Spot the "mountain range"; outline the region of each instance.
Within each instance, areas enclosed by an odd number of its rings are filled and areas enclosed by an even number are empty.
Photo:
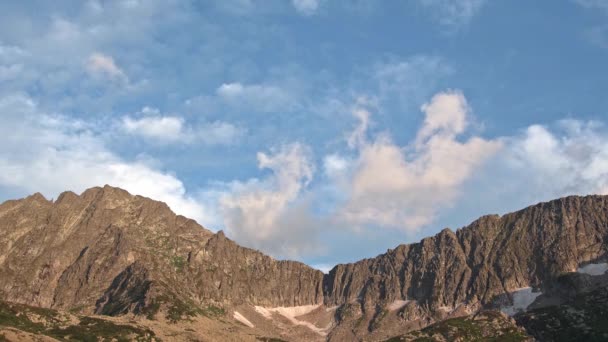
[[[51,201],[38,193],[23,199],[6,201],[0,207],[0,340],[53,340],[274,341],[426,341],[430,340],[563,341],[584,337],[588,340],[608,340],[607,301],[608,297],[608,196],[572,196],[538,204],[503,216],[487,215],[456,231],[446,229],[417,243],[400,245],[376,257],[336,266],[326,274],[299,262],[277,260],[256,250],[243,247],[226,237],[222,231],[214,233],[193,220],[174,214],[166,204],[109,186],[90,188],[79,195],[68,191]]]

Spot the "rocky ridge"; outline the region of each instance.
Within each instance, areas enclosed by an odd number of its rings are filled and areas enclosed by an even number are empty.
[[[21,200],[4,202],[0,207],[0,296],[4,300],[57,309],[82,308],[83,312],[112,313],[140,312],[157,296],[172,297],[177,301],[214,302],[218,304],[246,302],[272,306],[292,306],[323,302],[322,273],[298,262],[276,260],[257,251],[242,247],[225,237],[222,232],[214,234],[191,220],[173,213],[165,204],[139,196],[133,196],[123,190],[108,187],[88,189],[80,196],[70,192],[63,193],[55,202],[46,200],[42,195],[36,194]]]
[[[586,264],[606,261],[608,233],[608,196],[568,197],[540,204],[500,217],[496,215],[485,216],[455,232],[445,229],[435,236],[410,245],[401,245],[377,257],[335,267],[326,275],[299,262],[276,260],[257,251],[239,246],[219,232],[214,234],[191,220],[175,214],[163,203],[132,195],[121,189],[107,187],[90,189],[79,195],[67,191],[51,202],[38,193],[21,200],[8,201],[0,205],[0,299],[40,307],[116,316],[130,314],[152,318],[161,310],[171,321],[196,315],[225,316],[230,312],[247,313],[247,322],[253,326],[263,325],[268,316],[258,314],[265,308],[290,307],[311,307],[301,315],[316,325],[319,339],[346,340],[366,336],[371,339],[383,339],[448,318],[471,314],[482,308],[498,308],[512,304],[515,291],[528,287],[536,291],[549,292],[557,278]],[[278,325],[299,323],[292,318]]]

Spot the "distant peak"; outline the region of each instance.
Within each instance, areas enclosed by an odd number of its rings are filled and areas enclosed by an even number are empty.
[[[61,193],[55,202],[57,204],[59,204],[72,201],[77,199],[79,196],[75,193],[71,191],[66,191]]]
[[[111,186],[106,184],[102,187],[93,187],[86,190],[80,196],[86,199],[100,196],[103,198],[123,198],[134,197],[129,192],[123,189],[116,187]]]
[[[37,192],[27,197],[26,199],[36,201],[50,202],[39,192]]]
[[[453,235],[455,234],[450,228],[446,227],[447,228],[443,228],[440,232],[441,235],[446,235],[444,234]]]

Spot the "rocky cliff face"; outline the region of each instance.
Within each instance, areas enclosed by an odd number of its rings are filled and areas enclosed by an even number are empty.
[[[171,301],[201,303],[248,302],[255,304],[275,306],[290,306],[323,302],[322,273],[298,262],[277,261],[259,252],[239,246],[225,237],[222,232],[215,234],[205,229],[192,220],[176,215],[163,203],[132,195],[122,190],[107,186],[88,190],[79,196],[70,192],[63,193],[55,202],[47,201],[40,193],[21,200],[4,202],[0,207],[0,296],[4,300],[50,308],[67,309],[81,308],[86,312],[117,314],[128,312],[139,312],[158,297]]]
[[[415,300],[421,305],[436,310],[440,308],[454,308],[462,304],[470,303],[491,304],[502,295],[524,287],[542,288],[552,280],[562,274],[575,271],[579,265],[600,260],[608,256],[608,196],[595,196],[579,197],[574,196],[543,203],[503,216],[485,216],[456,232],[445,229],[434,237],[423,239],[420,243],[400,246],[378,257],[335,267],[325,280],[326,303],[339,304],[356,301],[361,302],[364,308],[374,308],[377,303],[387,303],[396,300]]]
[[[360,335],[368,335],[378,339],[424,326],[449,317],[470,314],[481,308],[513,305],[513,291],[529,287],[539,291],[552,291],[556,278],[586,263],[604,261],[608,255],[608,196],[569,197],[537,205],[503,216],[485,216],[455,232],[447,229],[416,244],[402,245],[374,258],[337,266],[326,275],[299,262],[278,261],[257,251],[242,247],[225,237],[222,232],[212,233],[191,220],[174,214],[165,204],[107,186],[90,189],[79,195],[69,192],[64,193],[55,201],[49,201],[39,194],[0,205],[0,299],[42,307],[108,315],[131,313],[153,317],[159,306],[167,306],[172,315],[192,314],[229,307],[239,307],[253,315],[262,312],[267,319],[270,313],[253,306],[269,308],[325,305],[322,313],[309,315],[325,319],[322,329],[311,326],[312,330],[335,340],[348,340]],[[288,313],[290,323],[297,322]]]

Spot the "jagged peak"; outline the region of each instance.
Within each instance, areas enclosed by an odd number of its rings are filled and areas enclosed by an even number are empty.
[[[37,192],[25,198],[27,200],[41,202],[52,202],[48,200],[44,195],[39,192]]]
[[[80,196],[72,191],[63,191],[58,197],[55,202],[55,204],[62,204],[64,203],[73,201],[78,199]]]

